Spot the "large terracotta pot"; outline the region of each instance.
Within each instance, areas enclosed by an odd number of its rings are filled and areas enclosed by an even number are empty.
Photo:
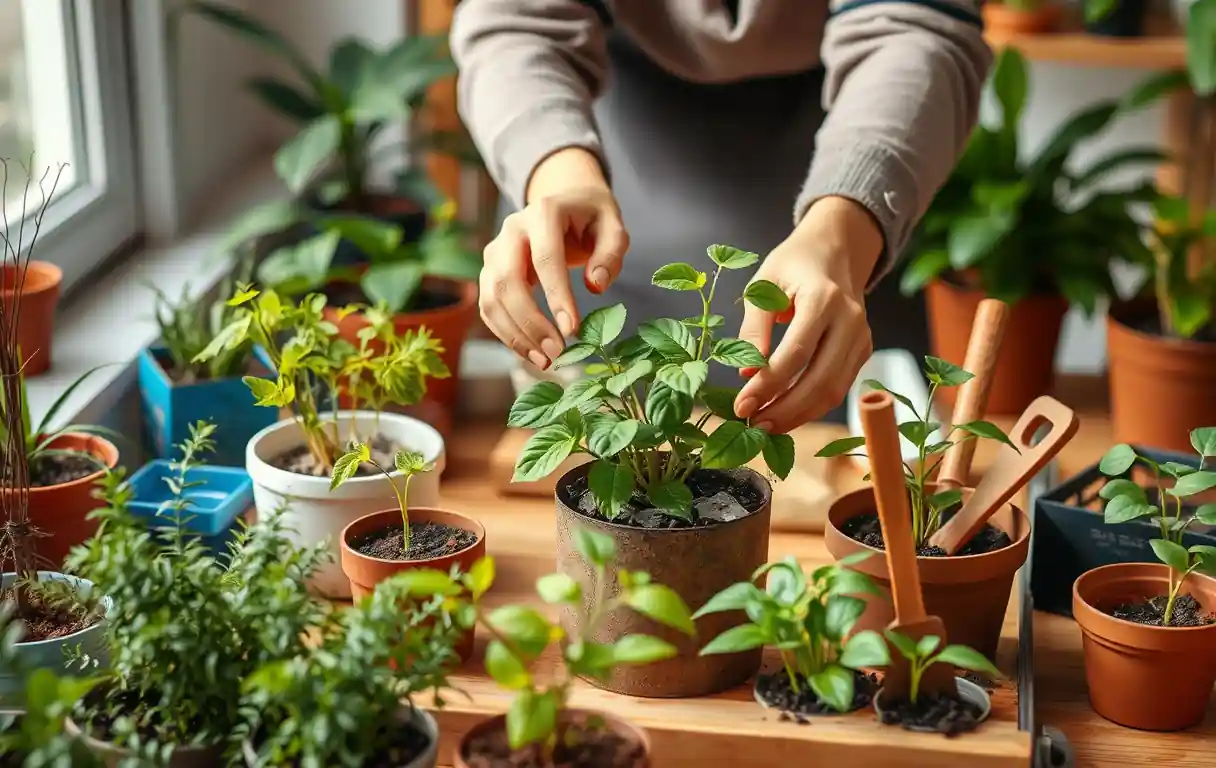
[[[1090,702],[1095,712],[1118,725],[1152,731],[1173,731],[1191,727],[1204,719],[1216,680],[1216,624],[1199,627],[1155,627],[1117,619],[1104,611],[1119,605],[1168,594],[1168,567],[1157,563],[1118,563],[1090,570],[1077,579],[1073,588],[1073,614],[1082,632],[1084,659]],[[1182,594],[1192,594],[1207,611],[1216,610],[1216,579],[1192,573],[1182,588]]]
[[[22,355],[26,360],[24,371],[25,376],[33,376],[44,372],[50,368],[52,351],[52,334],[55,310],[60,296],[63,274],[60,268],[47,262],[30,261],[19,293],[18,342]],[[0,267],[0,306],[6,306],[18,296],[17,287],[18,270],[12,264]]]
[[[648,572],[654,582],[672,588],[694,611],[706,603],[710,597],[733,584],[752,580],[753,572],[767,561],[772,490],[766,478],[749,469],[736,470],[760,491],[764,502],[757,512],[733,521],[705,527],[677,529],[645,529],[590,518],[575,511],[576,499],[570,498],[566,492],[572,482],[585,476],[591,465],[582,465],[569,471],[557,482],[557,568],[581,584],[586,601],[594,600],[594,570],[584,562],[574,546],[574,531],[581,527],[609,536],[615,541],[617,558],[606,574],[608,598],[618,594],[617,570]],[[758,670],[761,660],[761,649],[735,654],[698,656],[699,650],[707,641],[747,620],[741,611],[704,616],[696,622],[696,638],[692,638],[623,607],[610,613],[593,637],[596,642],[611,643],[626,635],[640,633],[659,637],[675,645],[680,653],[674,658],[652,664],[619,667],[607,682],[588,680],[597,686],[622,694],[656,698],[686,698],[712,694],[744,682]],[[582,611],[565,608],[561,619],[569,631],[575,629]]]
[[[1068,308],[1067,300],[1055,295],[1034,295],[1026,298],[1011,306],[1007,328],[997,358],[987,409],[988,414],[1019,415],[1036,398],[1050,392],[1053,383],[1055,356],[1063,320]],[[979,304],[987,295],[982,291],[959,286],[943,280],[935,280],[925,288],[932,355],[958,365],[963,365],[974,318]],[[958,389],[946,386],[937,391],[937,398],[952,407]]]
[[[1016,572],[1027,558],[1030,525],[1025,513],[1006,504],[989,522],[1009,534],[1013,542],[1010,546],[986,554],[949,557],[917,557],[926,612],[942,618],[949,642],[969,646],[994,660]],[[880,589],[882,595],[856,595],[867,602],[867,607],[855,627],[855,631],[869,629],[882,632],[894,619],[890,590],[891,585],[884,551],[857,542],[843,532],[845,523],[853,517],[877,511],[872,488],[865,488],[842,496],[830,508],[824,534],[826,548],[836,560],[863,551],[872,552],[871,557],[850,567],[871,577]],[[965,497],[970,495],[970,489],[965,489]]]
[[[983,4],[981,10],[985,31],[994,36],[1002,38],[1020,34],[1030,34],[1052,31],[1058,24],[1062,15],[1061,7],[1050,0],[1045,0],[1044,4],[1039,7],[1031,9],[1021,9],[991,0]]]
[[[427,507],[410,507],[409,512],[410,523],[434,523],[455,527],[473,534],[477,540],[465,549],[448,555],[422,560],[388,560],[363,554],[353,547],[352,543],[371,533],[402,525],[400,510],[392,509],[374,513],[360,518],[348,524],[341,534],[341,567],[350,581],[352,599],[358,601],[372,592],[377,584],[401,572],[419,569],[433,569],[448,573],[453,565],[458,565],[462,573],[467,573],[473,564],[486,555],[486,533],[483,524],[469,517],[453,512]],[[467,661],[473,653],[474,634],[471,629],[456,649],[462,661]]]
[[[642,757],[630,768],[649,768],[652,764],[650,756],[651,749],[650,740],[644,730],[626,721],[605,712],[580,710],[567,710],[562,713],[563,721],[574,715],[596,718],[603,721],[605,727],[627,740],[642,745]],[[493,731],[501,731],[506,729],[506,718],[504,714],[479,722],[462,737],[453,759],[454,768],[469,768],[469,763],[465,760],[466,751],[471,741]]]
[[[1153,302],[1112,304],[1107,321],[1108,364],[1112,422],[1115,441],[1191,453],[1189,434],[1194,428],[1216,424],[1216,343],[1169,338],[1137,329],[1138,324],[1154,316],[1156,310]]]

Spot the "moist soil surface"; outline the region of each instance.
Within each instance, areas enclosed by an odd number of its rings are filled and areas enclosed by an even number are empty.
[[[424,286],[419,289],[410,305],[405,311],[410,313],[441,309],[457,305],[462,298],[456,292],[436,290],[434,287]],[[330,307],[342,307],[354,304],[368,304],[372,303],[357,283],[337,283],[326,287],[323,292]]]
[[[759,675],[756,684],[756,692],[766,705],[781,711],[781,719],[792,719],[801,724],[805,723],[808,716],[831,715],[843,714],[831,706],[821,701],[811,688],[808,680],[799,676],[799,691],[794,691],[785,672]],[[869,706],[879,686],[877,675],[854,671],[854,696],[850,712]]]
[[[877,513],[867,513],[853,517],[843,523],[842,532],[855,541],[880,550],[886,548]],[[987,523],[982,530],[958,551],[955,556],[976,555],[997,551],[1011,545],[1012,541],[1006,533]],[[925,557],[947,557],[945,550],[940,547],[925,544],[918,548],[917,555]],[[943,516],[948,520],[953,511]]]
[[[270,460],[272,466],[292,473],[320,477],[329,477],[329,470],[320,464],[305,445],[300,445]],[[372,458],[383,467],[391,471],[394,465],[395,455],[402,447],[381,435],[376,435],[368,444]],[[369,463],[363,463],[356,472],[354,477],[364,477],[379,474],[379,470]]]
[[[16,615],[26,625],[26,631],[21,639],[21,643],[29,643],[65,637],[88,628],[98,622],[100,618],[78,605],[56,605],[34,590],[29,590],[27,594],[27,608]],[[16,599],[13,589],[4,589],[0,594],[0,604],[14,603]]]
[[[692,520],[687,520],[667,515],[657,510],[641,492],[636,490],[617,518],[609,519],[600,512],[594,498],[588,489],[587,475],[582,475],[568,484],[563,494],[564,499],[575,499],[576,503],[572,505],[578,512],[593,519],[647,529],[679,529],[711,526],[740,519],[756,512],[763,506],[764,498],[761,491],[742,474],[727,471],[698,469],[691,473],[686,484],[692,493],[694,506]]]
[[[1120,605],[1109,611],[1109,615],[1119,619],[1149,626],[1163,626],[1163,620],[1168,599],[1164,594],[1141,602]],[[1178,597],[1175,601],[1169,626],[1178,627],[1196,627],[1210,625],[1216,623],[1216,616],[1205,610],[1195,598],[1189,594]]]
[[[558,744],[551,762],[546,762],[536,746],[513,752],[508,745],[505,730],[497,729],[469,739],[462,757],[470,768],[635,768],[645,756],[642,745],[605,727],[595,727],[584,720],[564,727],[558,739]]]
[[[366,556],[395,561],[419,561],[454,554],[469,547],[477,541],[477,537],[472,533],[463,529],[438,523],[422,522],[410,524],[410,541],[408,550],[403,550],[404,535],[400,526],[395,526],[370,533],[352,545],[355,550]]]
[[[978,706],[955,696],[921,695],[915,705],[906,700],[893,705],[885,700],[879,703],[884,707],[879,719],[886,725],[899,725],[908,730],[934,732],[952,736],[973,730],[979,725],[982,709]]]
[[[96,458],[88,454],[76,452],[67,452],[41,456],[30,464],[30,487],[35,488],[49,487],[76,481],[103,470],[103,464]],[[10,472],[6,470],[0,473],[4,481],[11,483]]]

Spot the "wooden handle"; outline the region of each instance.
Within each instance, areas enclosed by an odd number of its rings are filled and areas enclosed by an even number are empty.
[[[993,373],[1007,322],[1008,305],[996,299],[984,299],[980,303],[975,316],[963,366],[965,370],[974,374],[973,378],[961,386],[950,424],[963,424],[982,418],[986,410],[987,402],[993,379]],[[942,461],[937,481],[944,488],[959,488],[967,483],[975,448],[976,440],[961,440],[948,449]]]
[[[859,410],[871,472],[871,478],[885,545],[885,550],[891,581],[892,601],[897,622],[914,622],[926,617],[920,585],[915,546],[912,535],[908,493],[904,480],[899,434],[894,413],[894,400],[888,392],[872,391],[862,395],[859,402]]]

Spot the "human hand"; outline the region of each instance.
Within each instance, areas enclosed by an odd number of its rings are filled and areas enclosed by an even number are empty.
[[[588,290],[599,294],[611,284],[620,271],[622,258],[630,243],[618,207],[595,157],[585,150],[575,148],[557,151],[538,166],[528,186],[528,205],[521,211],[507,216],[497,237],[485,249],[480,281],[480,311],[483,322],[502,342],[543,371],[564,350],[564,337],[576,333],[580,316],[571,290],[569,269],[585,264],[584,281]],[[539,282],[544,291],[552,321],[537,305],[530,290]]]
[[[871,355],[873,347],[864,304],[864,291],[883,247],[883,237],[876,221],[862,206],[844,197],[825,197],[814,203],[792,234],[766,257],[754,278],[768,280],[783,289],[792,302],[789,310],[779,316],[747,304],[739,337],[754,344],[769,360],[767,367],[743,371],[750,379],[735,400],[736,415],[772,433],[783,433],[822,416],[844,400],[860,368]],[[780,344],[770,357],[773,326],[777,321],[790,324]]]

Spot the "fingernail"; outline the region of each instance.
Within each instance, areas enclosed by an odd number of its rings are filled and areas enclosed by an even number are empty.
[[[741,376],[749,379],[753,377],[761,370],[757,367],[748,367],[740,370]]]
[[[562,352],[562,346],[557,342],[549,338],[545,338],[541,344],[542,350],[549,360],[555,360]]]
[[[584,275],[584,284],[588,291],[593,294],[598,295],[602,293],[602,289],[592,281],[591,275]]]
[[[592,280],[596,286],[600,288],[601,290],[606,287],[609,279],[608,271],[602,267],[598,267],[592,270]]]
[[[771,431],[773,426],[771,422],[765,421],[760,423],[753,426],[757,429],[767,432]]]
[[[569,336],[573,335],[575,331],[573,323],[569,314],[563,310],[556,311],[556,319],[560,332],[565,336]]]
[[[530,350],[528,353],[528,358],[538,369],[543,370],[547,369],[549,365],[549,360],[539,352],[535,350]]]
[[[755,398],[744,398],[741,402],[736,403],[735,409],[736,415],[740,418],[746,418],[750,417],[757,407],[757,402]]]

